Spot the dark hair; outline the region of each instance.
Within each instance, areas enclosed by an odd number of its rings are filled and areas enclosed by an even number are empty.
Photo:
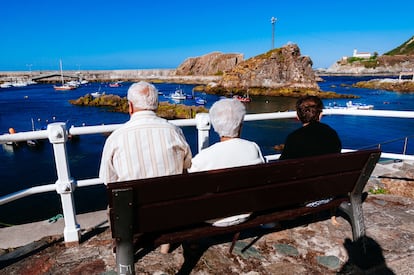
[[[296,103],[296,107],[297,115],[299,119],[302,123],[308,123],[318,121],[323,109],[323,104],[320,98],[316,96],[307,96],[300,98]]]

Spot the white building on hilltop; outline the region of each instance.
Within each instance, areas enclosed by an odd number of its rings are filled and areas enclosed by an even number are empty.
[[[362,52],[358,53],[357,50],[358,49],[354,49],[353,53],[353,57],[362,58],[370,58],[372,56],[371,53],[367,52]]]

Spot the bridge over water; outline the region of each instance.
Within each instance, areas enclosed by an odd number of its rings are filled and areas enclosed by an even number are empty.
[[[81,77],[78,75],[69,75],[65,74],[61,75],[60,73],[52,73],[45,75],[41,75],[33,77],[32,78],[33,81],[38,81],[44,79],[60,77],[64,76],[63,77],[65,78],[78,79]]]

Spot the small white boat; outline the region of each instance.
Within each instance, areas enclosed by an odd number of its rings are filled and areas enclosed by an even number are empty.
[[[249,95],[248,90],[247,90],[245,95],[243,96],[236,95],[232,97],[240,101],[241,102],[248,103],[252,101],[252,100]]]
[[[0,88],[9,88],[13,86],[11,82],[5,82],[1,84],[0,83]]]
[[[367,110],[371,110],[375,107],[373,105],[369,105],[360,103],[355,103],[351,101],[348,101],[346,104],[346,108],[349,109]]]
[[[346,104],[346,106],[342,106],[338,105],[337,104],[336,102],[332,103],[328,103],[330,104],[325,108],[332,109],[341,109],[360,110],[372,110],[374,107],[374,105],[369,105],[361,103],[357,103],[350,101],[349,100]]]
[[[16,87],[24,87],[28,85],[27,82],[21,81],[17,81],[11,84],[13,85],[11,86]]]
[[[242,102],[246,103],[251,102],[251,98],[248,96],[241,96],[235,95],[237,96],[232,97],[240,101],[241,102]]]
[[[102,94],[99,92],[94,92],[90,94],[92,95],[92,97],[96,98],[101,96]]]
[[[184,93],[182,89],[177,89],[174,93],[170,94],[170,96],[172,99],[179,100],[185,100],[187,98],[185,93]]]
[[[205,105],[207,102],[206,98],[206,94],[204,91],[202,94],[202,97],[195,97],[195,100],[196,104],[203,105]]]
[[[91,93],[92,97],[96,98],[101,96],[101,95],[105,94],[105,92],[101,93],[101,87],[99,87],[98,91]]]
[[[63,72],[62,66],[62,62],[60,59],[60,66],[61,78],[61,82],[62,84],[60,86],[56,85],[54,85],[54,89],[57,91],[62,91],[73,90],[77,88],[77,86],[75,85],[70,85],[66,83],[64,83]]]
[[[118,82],[109,83],[109,87],[114,88],[121,87],[122,86],[121,82],[118,81]]]
[[[207,100],[203,98],[197,97],[196,96],[195,100],[197,104],[202,105],[206,104],[207,102]]]
[[[59,86],[54,85],[54,89],[57,91],[62,91],[73,90],[77,88],[75,87],[70,85],[64,84]]]

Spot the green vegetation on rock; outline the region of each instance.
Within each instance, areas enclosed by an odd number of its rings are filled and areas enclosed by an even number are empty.
[[[387,81],[377,80],[373,79],[375,80],[365,81],[361,81],[354,84],[353,86],[358,88],[379,89],[390,91],[401,92],[414,92],[414,81],[408,80],[410,81]]]
[[[401,45],[398,47],[384,54],[385,55],[414,55],[414,36],[413,36]]]

